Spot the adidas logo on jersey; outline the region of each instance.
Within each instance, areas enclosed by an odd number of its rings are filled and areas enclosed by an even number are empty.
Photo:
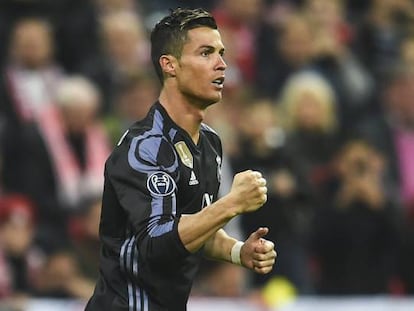
[[[195,171],[191,171],[191,177],[190,175],[189,185],[195,185],[199,184],[199,181],[198,181],[194,172]]]

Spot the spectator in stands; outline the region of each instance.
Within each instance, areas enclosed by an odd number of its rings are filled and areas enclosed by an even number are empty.
[[[112,61],[119,72],[125,74],[148,68],[150,59],[148,42],[147,41],[147,35],[141,21],[137,16],[130,13],[125,12],[123,13],[115,13],[105,16],[102,21],[102,31],[104,43],[110,60]]]
[[[408,0],[389,1],[387,0],[373,0],[365,16],[359,22],[357,36],[354,48],[361,61],[379,81],[384,78],[388,71],[392,69],[398,59],[399,49],[402,39],[413,24],[414,20],[414,6],[412,1]]]
[[[22,134],[18,143],[22,148],[18,158],[13,158],[11,153],[7,158],[5,164],[5,177],[15,175],[13,167],[21,168],[22,172],[21,179],[17,181],[16,188],[27,194],[35,203],[39,210],[40,238],[48,247],[52,244],[60,244],[66,236],[67,213],[77,209],[85,196],[102,192],[104,163],[109,153],[109,140],[97,116],[99,104],[99,94],[92,84],[84,78],[75,76],[63,80],[57,89],[53,105],[48,105],[40,115],[37,123]]]
[[[108,14],[103,16],[101,20],[101,27],[102,41],[104,52],[101,57],[92,57],[82,66],[81,71],[88,77],[94,81],[99,88],[102,94],[103,106],[101,112],[108,114],[114,112],[114,100],[119,91],[119,85],[130,76],[148,72],[150,67],[150,58],[148,40],[143,24],[136,14],[122,11]]]
[[[313,247],[317,272],[315,279],[316,293],[326,295],[357,295],[386,294],[391,292],[391,284],[397,273],[396,267],[399,238],[399,223],[398,208],[392,198],[387,196],[383,182],[384,163],[382,154],[366,143],[358,141],[350,141],[339,151],[336,161],[336,174],[332,182],[336,185],[331,196],[325,198],[325,204],[320,206],[315,216],[313,227],[315,231]]]
[[[54,16],[50,19],[53,24],[55,30],[56,52],[56,58],[66,71],[73,74],[79,71],[79,66],[92,57],[96,57],[102,53],[100,45],[99,26],[99,14],[94,5],[94,0],[45,0],[52,3],[56,7]],[[46,2],[44,1],[28,1],[31,2]]]
[[[9,44],[10,34],[13,28],[20,20],[32,17],[36,17],[50,21],[55,21],[58,17],[58,12],[59,12],[63,2],[67,1],[69,0],[64,0],[56,1],[52,0],[32,1],[6,0],[0,2],[0,42],[3,42],[0,46],[0,68],[3,64],[7,57]],[[89,0],[85,0],[81,2],[88,1]]]
[[[330,161],[340,142],[340,138],[338,134],[338,116],[336,95],[328,82],[320,75],[314,72],[303,72],[294,75],[288,80],[281,92],[280,103],[281,113],[283,124],[287,134],[286,143],[286,148],[300,163],[307,180],[311,186],[314,194],[324,195],[320,192],[323,180],[329,177],[330,171]]]
[[[353,32],[346,18],[344,2],[341,0],[307,0],[305,4],[304,11],[309,21],[309,25],[314,32],[312,68],[324,76],[335,90],[338,106],[338,119],[340,128],[346,135],[349,128],[359,119],[369,112],[370,106],[372,99],[374,87],[374,81],[369,71],[363,66],[350,48]]]
[[[386,181],[386,191],[396,202],[400,202],[403,208],[402,212],[404,216],[404,242],[401,255],[401,275],[404,281],[407,292],[414,293],[414,270],[411,263],[414,257],[414,233],[412,224],[414,220],[414,168],[412,159],[414,158],[414,92],[414,69],[406,64],[402,64],[395,67],[390,74],[382,94],[383,102],[382,101],[383,112],[382,114],[364,121],[358,128],[358,136],[368,141],[384,153],[387,162]]]
[[[311,63],[313,55],[313,44],[314,38],[312,30],[308,22],[302,14],[294,12],[286,15],[281,23],[276,26],[272,25],[262,29],[260,42],[258,44],[257,67],[257,78],[255,84],[255,89],[260,96],[271,98],[277,98],[280,94],[281,89],[289,77],[293,74],[307,68]]]
[[[32,203],[24,196],[16,194],[9,194],[0,198],[0,299],[11,297],[28,297],[33,294],[40,271],[43,257],[41,253],[35,246],[34,240],[36,233],[35,211]]]
[[[60,230],[62,217],[58,211],[58,205],[50,188],[50,184],[54,177],[43,167],[44,160],[43,153],[40,157],[41,161],[37,162],[39,153],[45,152],[43,148],[34,147],[39,138],[40,119],[44,117],[47,110],[54,104],[55,90],[62,77],[61,68],[55,63],[53,58],[54,46],[52,38],[52,30],[49,24],[42,19],[32,18],[25,18],[16,23],[11,36],[8,63],[0,84],[1,113],[5,116],[5,125],[3,135],[3,175],[4,191],[9,192],[23,193],[31,199],[39,210],[39,223],[43,221],[42,217],[51,217],[56,224],[56,228]],[[43,209],[48,210],[48,213],[42,214]],[[47,190],[43,191],[45,186]]]
[[[50,110],[49,115],[42,121],[43,139],[48,151],[48,160],[56,178],[56,184],[58,195],[63,205],[70,208],[77,208],[84,198],[101,193],[103,185],[103,174],[104,164],[109,153],[109,141],[100,119],[97,118],[100,102],[99,93],[92,83],[82,76],[72,76],[64,80],[58,87],[56,97],[56,106],[58,110]]]
[[[7,117],[21,123],[36,121],[43,109],[53,101],[55,88],[62,76],[61,68],[54,61],[54,44],[52,34],[52,28],[45,20],[33,18],[26,18],[19,21],[15,26],[11,35],[11,41],[9,51],[9,57],[4,76],[2,76],[1,87],[1,99],[4,103],[1,108]]]
[[[411,164],[411,160],[414,156],[413,144],[414,140],[413,132],[414,126],[414,70],[408,66],[402,64],[394,67],[390,73],[382,93],[383,102],[382,100],[383,113],[378,116],[373,116],[365,120],[357,128],[357,135],[373,144],[379,150],[385,154],[388,168],[387,174],[388,178],[387,188],[390,193],[391,190],[395,199],[401,198],[403,205],[409,205],[414,199],[414,182],[412,178],[414,175],[414,168]]]

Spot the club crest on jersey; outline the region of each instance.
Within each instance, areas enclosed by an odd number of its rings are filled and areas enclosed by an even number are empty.
[[[193,169],[193,156],[188,147],[184,141],[179,141],[174,145],[176,150],[178,153],[181,160],[183,164],[192,169]]]
[[[152,195],[157,196],[167,196],[173,193],[176,187],[176,186],[175,182],[171,176],[164,172],[159,171],[152,174],[148,177],[147,182],[147,188]]]

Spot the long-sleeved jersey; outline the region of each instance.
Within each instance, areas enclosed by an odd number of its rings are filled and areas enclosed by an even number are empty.
[[[216,133],[206,125],[201,125],[199,143],[196,145],[185,131],[172,121],[161,104],[157,102],[152,107],[145,119],[134,124],[124,135],[106,162],[105,179],[100,227],[100,235],[102,246],[100,261],[100,275],[94,293],[86,307],[86,311],[139,311],[181,311],[185,310],[192,283],[198,267],[202,250],[192,254],[186,250],[180,239],[178,232],[178,222],[181,215],[196,213],[216,199],[220,182],[222,150],[220,140]]]

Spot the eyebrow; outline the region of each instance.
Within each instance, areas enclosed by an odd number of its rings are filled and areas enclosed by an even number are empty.
[[[198,50],[207,49],[211,51],[211,50],[214,51],[217,49],[213,46],[209,45],[203,45],[201,46],[196,50]],[[224,54],[225,50],[224,46],[223,48],[222,46],[219,50],[219,53]]]

